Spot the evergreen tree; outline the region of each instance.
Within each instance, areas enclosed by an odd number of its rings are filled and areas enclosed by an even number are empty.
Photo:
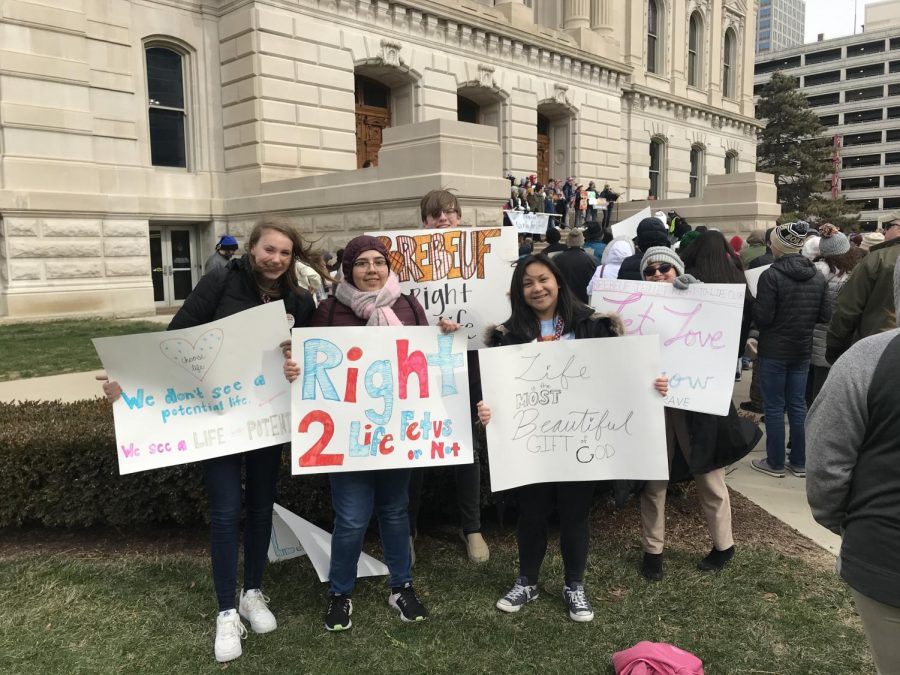
[[[840,227],[852,225],[858,217],[844,215],[852,211],[843,198],[833,200],[822,194],[832,170],[832,140],[824,135],[826,130],[808,104],[806,97],[799,91],[797,79],[776,71],[767,83],[763,85],[756,107],[756,116],[767,125],[758,135],[757,170],[774,175],[779,202],[785,215],[798,216],[816,223],[831,222]]]

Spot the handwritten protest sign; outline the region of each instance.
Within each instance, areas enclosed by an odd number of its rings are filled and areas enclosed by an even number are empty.
[[[461,332],[443,335],[437,327],[356,327],[300,329],[293,330],[293,355],[301,367],[301,376],[292,386],[293,431],[291,436],[293,474],[422,467],[469,463],[473,462],[465,335]]]
[[[118,381],[124,393],[113,406],[120,473],[125,474],[222,456],[284,443],[289,440],[290,416],[289,386],[282,373],[283,358],[278,345],[289,336],[284,303],[278,300],[195,328],[97,339],[92,341],[111,380]]]
[[[480,366],[484,401],[492,409],[492,420],[486,429],[488,442],[492,491],[497,491],[539,482],[621,479],[668,479],[668,471],[662,398],[652,385],[660,373],[660,353],[658,340],[648,337],[591,339],[533,343],[480,350]]]
[[[641,220],[651,216],[651,209],[648,207],[635,214],[612,225],[611,229],[614,237],[626,237],[632,240],[637,234],[637,228]]]
[[[548,225],[555,220],[558,226],[560,217],[555,214],[526,212],[509,210],[505,212],[513,225],[519,233],[532,234],[538,234],[542,235],[546,233]]]
[[[406,230],[370,234],[381,239],[390,252],[392,270],[397,274],[404,293],[409,293],[421,303],[433,325],[441,317],[448,318],[460,324],[467,333],[471,350],[484,346],[483,335],[486,327],[497,322],[497,317],[508,311],[507,295],[512,274],[511,266],[517,259],[517,236],[513,228],[469,228]]]
[[[663,370],[669,378],[669,395],[666,399],[666,406],[726,416],[731,401],[740,334],[745,288],[744,284],[692,284],[687,291],[676,290],[671,283],[603,279],[595,281],[590,303],[601,312],[620,313],[628,335],[658,335],[661,343]]]
[[[745,275],[750,293],[755,298],[757,294],[758,283],[762,273],[770,268],[771,264],[763,266],[746,270]]]

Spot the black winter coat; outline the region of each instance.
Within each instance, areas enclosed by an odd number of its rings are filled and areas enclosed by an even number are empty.
[[[570,247],[555,256],[554,261],[559,268],[561,273],[575,297],[583,303],[588,304],[587,286],[590,282],[597,267],[595,259],[580,247]]]
[[[576,314],[571,331],[576,339],[612,337],[625,335],[624,325],[618,315],[608,315],[591,311],[589,307],[584,306]],[[515,334],[508,328],[507,323],[498,326],[489,328],[485,340],[486,344],[491,347],[530,343],[532,340],[527,337]]]
[[[774,263],[775,258],[769,249],[766,249],[766,252],[760,256],[752,260],[749,264],[747,269],[753,269]]]
[[[226,267],[213,270],[203,276],[170,322],[168,330],[187,328],[211,322],[263,304],[262,300],[251,272],[248,256],[244,255],[240,258],[232,258]],[[281,297],[284,301],[287,313],[294,318],[293,327],[309,326],[315,307],[312,297],[305,291],[301,294],[294,294],[283,278],[280,287]]]
[[[831,309],[826,290],[827,282],[811,261],[800,255],[789,255],[777,259],[760,277],[753,312],[755,322],[760,333],[759,342],[759,353],[760,357],[788,361],[810,360],[812,352],[812,337],[815,324],[829,322],[831,315]]]
[[[640,281],[644,281],[641,268],[641,261],[643,257],[643,253],[639,252],[623,260],[617,278],[620,279]]]

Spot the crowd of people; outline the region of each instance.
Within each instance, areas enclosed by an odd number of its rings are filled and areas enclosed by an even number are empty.
[[[772,477],[807,476],[812,513],[825,526],[844,534],[841,574],[851,586],[881,673],[898,673],[900,653],[893,637],[900,618],[900,448],[900,417],[892,412],[890,379],[900,366],[900,335],[895,327],[900,303],[900,212],[891,215],[868,252],[831,224],[816,229],[801,221],[729,238],[715,228],[693,227],[672,211],[641,220],[634,238],[613,238],[606,214],[583,202],[579,187],[571,178],[563,183],[513,185],[509,208],[571,210],[585,215],[548,226],[543,246],[523,239],[508,291],[510,314],[500,313],[487,341],[488,347],[544,341],[624,336],[621,319],[590,308],[590,297],[599,279],[627,279],[670,284],[679,292],[699,283],[747,284],[745,271],[769,265],[745,300],[735,376],[752,367],[751,400],[740,405],[766,427],[766,456],[750,463],[755,470]],[[426,325],[426,314],[415,298],[402,293],[383,244],[376,237],[356,236],[332,257],[314,252],[289,221],[269,217],[256,224],[242,256],[233,237],[222,237],[204,276],[168,326],[173,329],[195,326],[274,300],[284,300],[294,327]],[[245,618],[257,634],[274,630],[278,624],[261,589],[282,447],[278,446],[204,461],[203,474],[209,500],[212,571],[219,608],[214,652],[218,662],[240,657]],[[330,474],[334,520],[325,629],[337,632],[351,628],[357,564],[372,513],[378,520],[390,584],[388,603],[405,622],[425,621],[429,613],[411,585],[418,512],[425,471],[396,469]],[[585,586],[594,482],[576,481],[518,487],[518,568],[513,585],[495,604],[503,612],[516,612],[539,596],[539,574],[548,544],[550,515],[557,512],[564,571],[562,599],[569,617],[578,623],[593,620],[593,608]],[[740,418],[733,407],[724,417],[666,408],[665,431],[671,481],[693,478],[712,547],[696,566],[707,573],[723,569],[736,554],[724,469],[748,453],[758,439],[739,432]],[[461,538],[472,562],[487,563],[490,549],[481,532],[481,467],[486,458],[483,440],[473,464],[455,467]],[[642,558],[639,571],[647,580],[662,581],[667,480],[649,481],[640,490]],[[422,227],[458,227],[464,215],[454,194],[441,189],[425,195],[420,205]],[[477,351],[468,352],[474,438],[482,438],[493,417],[489,401],[482,401]],[[242,502],[245,513],[243,588],[235,601]],[[285,377],[292,382],[301,374],[287,342],[282,344]],[[111,401],[122,393],[117,382],[103,382]],[[669,381],[662,374],[651,385],[664,397]],[[457,331],[458,324],[441,319],[443,332]],[[790,426],[786,458],[784,413]]]

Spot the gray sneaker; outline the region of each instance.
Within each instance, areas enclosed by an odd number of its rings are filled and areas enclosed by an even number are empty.
[[[574,583],[570,585],[565,585],[563,591],[563,597],[567,607],[570,619],[577,622],[588,622],[593,620],[594,614],[590,603],[586,596],[585,592],[584,585],[580,583]]]
[[[805,466],[798,466],[788,462],[786,465],[787,468],[794,476],[802,478],[806,476]]]
[[[778,469],[772,468],[768,462],[764,457],[763,459],[753,460],[751,462],[751,468],[767,475],[778,478],[783,478],[785,475],[785,468]]]
[[[539,596],[538,585],[528,585],[526,577],[518,577],[513,586],[507,594],[496,602],[496,606],[499,610],[510,613],[517,612],[522,606],[535,599]]]

